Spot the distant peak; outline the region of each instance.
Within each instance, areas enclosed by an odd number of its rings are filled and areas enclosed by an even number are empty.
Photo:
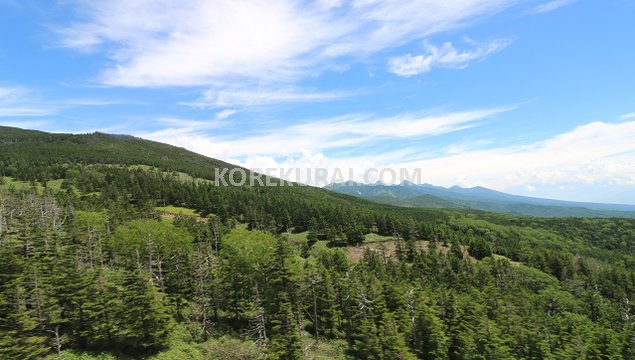
[[[348,181],[340,182],[334,182],[327,185],[326,187],[346,186],[358,186],[365,185],[356,182],[352,180],[346,180]]]

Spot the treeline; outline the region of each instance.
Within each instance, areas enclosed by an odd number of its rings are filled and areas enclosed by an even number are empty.
[[[105,207],[110,218],[111,226],[115,227],[140,213],[152,213],[155,205],[176,205],[194,209],[203,216],[214,214],[226,227],[236,222],[247,224],[248,229],[270,232],[274,234],[308,231],[309,246],[322,239],[332,246],[360,245],[369,233],[398,238],[408,241],[424,240],[455,247],[466,246],[479,259],[495,253],[536,268],[565,281],[576,271],[594,268],[603,285],[601,289],[606,295],[615,294],[630,298],[635,291],[635,253],[633,249],[635,238],[635,221],[628,219],[590,219],[570,218],[550,219],[517,217],[487,213],[466,213],[434,210],[406,209],[376,204],[310,187],[292,186],[271,187],[261,186],[250,187],[216,186],[211,182],[202,180],[183,180],[177,175],[159,170],[137,169],[128,167],[96,165],[81,167],[65,165],[62,202],[88,211],[102,211]],[[592,260],[579,259],[581,255]]]

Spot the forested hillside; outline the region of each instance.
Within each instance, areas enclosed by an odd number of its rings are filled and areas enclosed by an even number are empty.
[[[110,359],[127,358],[184,359],[635,359],[634,299],[635,289],[635,219],[549,218],[520,217],[475,211],[398,208],[306,186],[214,186],[214,169],[231,165],[163,144],[130,137],[101,134],[75,135],[43,133],[0,127],[0,359]],[[394,244],[395,251],[382,251],[381,243],[358,258],[348,257],[346,250],[370,241]]]

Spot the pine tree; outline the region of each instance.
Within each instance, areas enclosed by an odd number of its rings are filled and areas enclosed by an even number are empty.
[[[381,346],[382,358],[387,360],[392,359],[413,360],[417,359],[407,346],[404,336],[398,330],[396,322],[390,313],[385,313],[381,318],[378,331],[378,338]]]
[[[270,281],[270,285],[272,292],[270,302],[270,306],[272,309],[271,317],[270,346],[268,356],[269,359],[278,359],[287,360],[300,359],[302,356],[302,350],[300,342],[300,336],[295,321],[290,291],[291,291],[290,274],[287,264],[288,258],[288,247],[284,239],[279,238],[276,245],[276,251],[273,261]]]
[[[50,352],[51,348],[47,347],[47,336],[38,330],[38,320],[33,311],[27,307],[27,294],[19,279],[15,279],[11,284],[4,284],[0,298],[0,358],[7,359],[40,359]]]
[[[380,340],[380,335],[376,325],[374,319],[368,317],[361,320],[361,321],[357,327],[355,336],[348,352],[351,357],[357,359],[379,360],[383,358],[382,344]]]
[[[87,300],[83,307],[83,314],[86,325],[78,335],[82,345],[91,349],[111,349],[123,347],[118,342],[123,336],[119,333],[126,327],[121,316],[120,316],[124,309],[124,304],[120,294],[123,292],[123,286],[119,284],[122,282],[118,271],[104,269],[94,272],[90,287],[87,292]]]
[[[420,301],[420,306],[414,318],[414,323],[411,343],[413,348],[419,357],[423,359],[447,359],[448,355],[448,351],[447,338],[444,331],[442,322],[434,312],[432,308]]]

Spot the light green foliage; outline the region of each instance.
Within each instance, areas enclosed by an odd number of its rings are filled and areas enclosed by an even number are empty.
[[[234,229],[228,235],[223,238],[223,247],[222,252],[227,258],[236,263],[237,268],[241,268],[244,271],[256,273],[263,273],[274,255],[277,241],[275,237],[269,234],[263,232]]]
[[[173,215],[181,214],[187,216],[198,216],[198,215],[195,210],[187,208],[182,207],[170,206],[165,206],[161,207],[156,207],[156,210],[162,213],[175,214]]]
[[[394,236],[389,236],[381,235],[374,233],[370,233],[365,235],[365,243],[383,242],[388,241],[394,240]]]
[[[110,242],[112,250],[121,258],[125,259],[127,262],[136,266],[143,263],[147,263],[149,259],[153,259],[157,257],[167,261],[174,256],[186,256],[191,249],[191,236],[185,231],[165,223],[149,220],[135,220],[118,229]],[[147,266],[153,265],[148,263]]]
[[[36,182],[31,182],[16,180],[11,177],[1,177],[2,179],[0,182],[0,190],[16,189],[21,190],[19,189],[25,190],[30,188],[34,186],[39,189],[41,189],[41,185]]]

